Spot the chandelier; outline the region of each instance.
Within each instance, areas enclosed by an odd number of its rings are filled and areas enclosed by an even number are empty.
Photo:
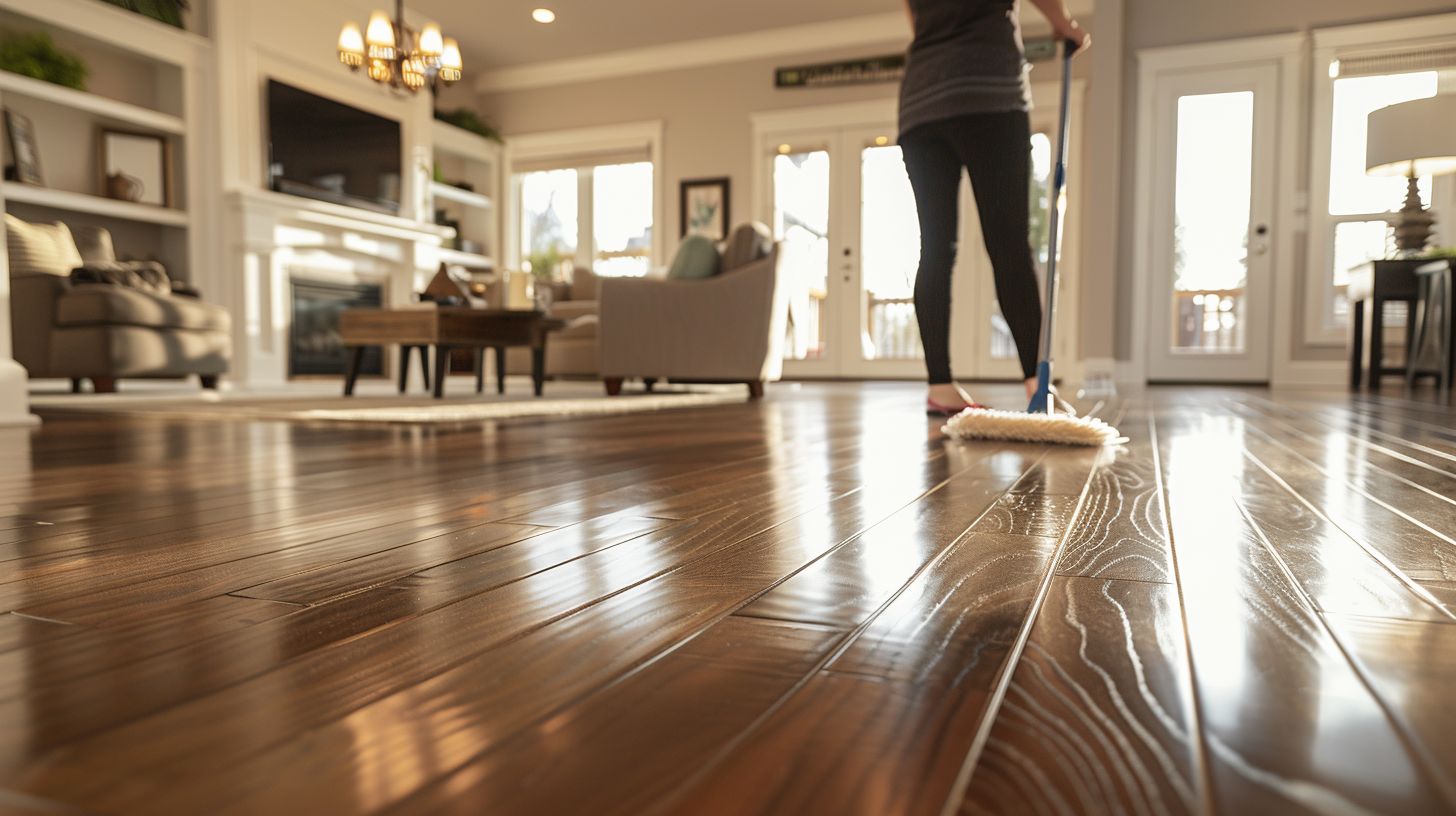
[[[338,45],[339,60],[353,72],[364,68],[368,77],[375,82],[414,93],[428,86],[432,91],[459,81],[463,75],[461,52],[457,40],[443,36],[440,27],[432,22],[416,33],[404,23],[403,0],[397,0],[394,19],[390,19],[386,12],[374,10],[364,32],[352,21],[345,24],[340,34]]]

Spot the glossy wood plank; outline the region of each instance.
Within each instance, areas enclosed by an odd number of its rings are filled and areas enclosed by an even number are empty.
[[[405,802],[399,813],[552,813],[637,814],[647,809],[766,711],[810,670],[845,633],[824,627],[731,616],[709,627],[704,633],[592,697],[525,731],[469,763],[459,772],[428,787]]]
[[[231,639],[237,633],[300,611],[297,605],[223,595],[161,612],[135,623],[111,623],[103,627],[52,624],[47,637],[36,637],[25,650],[0,655],[0,702],[0,706],[30,704],[17,702],[26,697],[63,700],[84,694],[78,691],[106,673],[143,674],[139,662],[172,652],[180,652],[181,660],[165,660],[169,671],[183,670],[189,657],[196,660],[198,653],[180,651],[197,644],[227,641],[243,648],[247,643]],[[114,711],[126,711],[137,701],[127,700],[114,703]],[[202,652],[209,659],[216,659],[216,653]]]
[[[692,628],[728,611],[757,587],[811,559],[836,541],[805,535],[853,521],[848,505],[866,508],[893,506],[895,500],[862,496],[861,491],[833,506],[729,547],[737,539],[716,534],[664,531],[578,559],[484,595],[478,594],[331,649],[315,650],[275,672],[65,749],[66,762],[46,762],[44,775],[28,780],[30,790],[66,789],[72,797],[102,810],[138,808],[143,800],[157,812],[194,812],[200,801],[224,798],[246,811],[267,807],[238,798],[265,787],[270,797],[307,787],[347,795],[357,762],[389,746],[413,745],[421,732],[454,748],[437,772],[446,773],[479,749],[558,705],[637,664],[685,634],[661,625],[667,619]],[[264,734],[221,713],[241,707],[257,711],[278,710],[280,728]],[[694,550],[711,549],[717,558],[702,558],[671,582],[649,580],[673,568],[683,553],[671,553],[673,541]],[[459,705],[468,701],[476,719],[503,718],[510,726],[471,729],[475,743],[458,732]],[[317,753],[313,739],[337,746],[362,727],[375,736],[360,751]],[[280,750],[241,764],[236,761],[286,735],[328,724],[308,740],[285,743]],[[170,790],[165,780],[180,772],[208,774],[210,789]],[[436,596],[450,591],[435,578],[422,578],[407,591]],[[118,758],[120,745],[148,745],[145,754]],[[379,791],[386,799],[410,792],[406,787]],[[314,678],[300,697],[299,679]],[[565,681],[567,671],[579,678],[574,685]],[[628,623],[642,633],[629,639]],[[206,723],[206,727],[177,727],[182,723]],[[341,775],[337,784],[323,782],[333,774]],[[703,592],[719,599],[705,605]],[[684,595],[677,584],[695,590]]]
[[[1326,617],[1340,642],[1392,715],[1415,740],[1417,748],[1438,774],[1450,800],[1456,801],[1456,709],[1451,704],[1450,683],[1456,672],[1456,626],[1345,615],[1331,615]]]
[[[1327,518],[1353,538],[1377,552],[1413,580],[1456,580],[1456,541],[1448,540],[1406,512],[1406,506],[1399,495],[1390,496],[1394,503],[1381,501],[1337,478],[1275,443],[1266,435],[1256,432],[1242,436],[1243,448],[1257,461],[1274,473],[1306,502],[1320,508]]]
[[[1010,482],[966,478],[953,481],[867,531],[844,547],[833,552],[769,590],[740,612],[745,615],[849,628],[859,624],[878,609],[932,559],[980,520],[1006,492]]]
[[[1250,466],[1238,445],[1230,444],[1229,417],[1203,417],[1182,425],[1158,423],[1161,459],[1169,495],[1169,516],[1214,802],[1222,812],[1315,813],[1357,809],[1378,812],[1436,813],[1449,806],[1431,772],[1406,744],[1338,647],[1307,598],[1290,580],[1287,569],[1239,512],[1233,495]]]
[[[951,796],[992,704],[995,691],[1050,564],[1055,540],[990,533],[962,537],[933,569],[923,573],[838,654],[729,753],[671,801],[674,813],[939,813]]]
[[[0,653],[22,648],[42,640],[63,636],[71,632],[71,627],[61,622],[44,620],[12,613],[0,614]],[[0,669],[0,679],[5,673]]]
[[[454,531],[438,536],[371,553],[339,563],[333,563],[232,591],[231,595],[306,605],[311,605],[384,584],[443,564],[468,558],[509,545],[525,542],[553,528],[501,523],[492,523]],[[639,519],[644,530],[658,525],[655,520]],[[527,542],[524,548],[535,549]]]
[[[1294,493],[1256,457],[1252,468],[1244,469],[1237,499],[1238,507],[1256,533],[1281,560],[1301,590],[1321,611],[1416,619],[1456,623],[1456,619],[1421,593],[1418,586],[1376,552],[1365,548]],[[1303,476],[1286,468],[1284,472],[1297,479]]]
[[[1133,440],[1117,453],[947,441],[921,414],[915,387],[901,384],[784,385],[759,402],[610,417],[403,429],[70,412],[24,438],[0,436],[0,505],[0,599],[15,608],[72,615],[85,626],[0,614],[0,811],[136,813],[755,812],[911,814],[937,811],[1082,813],[1449,812],[1453,805],[1444,687],[1455,582],[1443,488],[1456,472],[1456,410],[1400,397],[1202,388],[1156,389],[1104,408]]]
[[[971,781],[961,813],[969,814],[1190,814],[1202,811],[1201,773],[1197,762],[1198,742],[1187,659],[1181,638],[1169,636],[1182,628],[1177,592],[1170,584],[1057,577],[1039,615]]]
[[[521,579],[545,570],[539,562],[494,571],[488,579],[437,580],[416,589],[387,586],[246,628],[233,637],[217,637],[109,672],[78,677],[26,678],[27,695],[0,702],[0,719],[26,724],[0,734],[0,761],[9,768],[97,733],[160,712],[185,712],[184,702],[205,700],[228,709],[229,697],[207,697],[286,666],[293,673],[274,678],[286,689],[289,676],[309,677],[315,671],[328,678],[320,692],[335,705],[346,705],[348,700],[328,696],[339,689],[353,690],[356,695],[387,694],[390,682],[406,683],[456,659],[448,650],[428,649],[426,635],[443,625],[451,637],[433,642],[442,647],[453,641],[460,649],[474,645],[471,635],[519,625],[531,606],[518,603],[516,616],[488,614],[496,603],[508,607],[512,597],[530,597],[535,586],[516,586]],[[538,542],[564,540],[596,553],[641,537],[653,528],[635,520],[565,529],[542,537]],[[95,694],[95,688],[128,687],[129,693],[120,697]],[[404,651],[391,657],[388,645],[412,644],[422,655]],[[347,671],[371,660],[378,660],[371,673]],[[591,571],[580,560],[572,579],[579,581]],[[449,609],[439,620],[424,620],[431,611]],[[462,619],[459,627],[449,628],[456,614]],[[271,704],[287,704],[288,692]],[[234,599],[241,603],[268,603],[249,599]],[[562,614],[542,608],[542,615]],[[502,595],[483,595],[501,589]]]
[[[1093,474],[1082,512],[1057,568],[1058,574],[1170,583],[1173,579],[1170,545],[1167,534],[1161,482],[1157,470],[1151,435],[1151,416],[1138,412],[1125,417],[1118,426],[1129,439],[1129,443],[1111,454],[1111,461],[1100,462]]]

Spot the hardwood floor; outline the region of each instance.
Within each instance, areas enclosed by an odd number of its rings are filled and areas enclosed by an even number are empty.
[[[1452,813],[1456,806],[1456,409],[1395,395],[1156,388],[1100,407],[1131,440],[1119,451],[946,441],[920,413],[913,385],[779,385],[761,402],[564,421],[529,420],[450,427],[323,425],[50,412],[41,430],[0,436],[0,813],[210,814],[435,813],[1135,814]]]

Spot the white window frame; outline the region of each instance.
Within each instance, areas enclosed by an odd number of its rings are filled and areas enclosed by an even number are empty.
[[[521,268],[521,180],[516,168],[517,163],[538,162],[552,158],[631,150],[646,147],[653,169],[653,217],[650,268],[661,265],[665,256],[665,210],[663,150],[664,124],[661,120],[536,133],[507,137],[504,153],[508,182],[504,248],[504,261],[513,268]],[[590,170],[579,172],[578,225],[579,236],[593,236],[591,241],[577,241],[577,264],[590,267],[595,255]]]
[[[1329,212],[1331,144],[1332,139],[1334,80],[1328,73],[1331,62],[1354,57],[1442,46],[1456,46],[1456,14],[1439,15],[1313,30],[1313,41],[1310,149],[1306,266],[1304,282],[1303,343],[1308,346],[1345,346],[1347,327],[1333,322],[1334,287],[1331,273],[1336,223],[1372,220],[1369,216],[1332,216]],[[1452,221],[1437,225],[1444,243],[1456,243],[1456,181],[1437,177],[1431,209],[1451,214]]]

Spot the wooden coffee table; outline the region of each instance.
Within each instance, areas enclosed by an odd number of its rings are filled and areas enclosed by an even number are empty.
[[[433,396],[443,398],[445,380],[448,375],[450,350],[460,348],[474,349],[476,353],[476,393],[483,392],[484,350],[491,347],[496,351],[498,393],[504,393],[506,348],[529,347],[532,351],[532,373],[535,396],[541,396],[544,384],[546,343],[549,333],[564,327],[567,321],[548,317],[544,312],[524,310],[491,310],[460,307],[398,309],[350,309],[340,314],[341,343],[350,351],[343,395],[352,396],[365,346],[398,344],[401,348],[401,366],[412,347],[435,346]]]

